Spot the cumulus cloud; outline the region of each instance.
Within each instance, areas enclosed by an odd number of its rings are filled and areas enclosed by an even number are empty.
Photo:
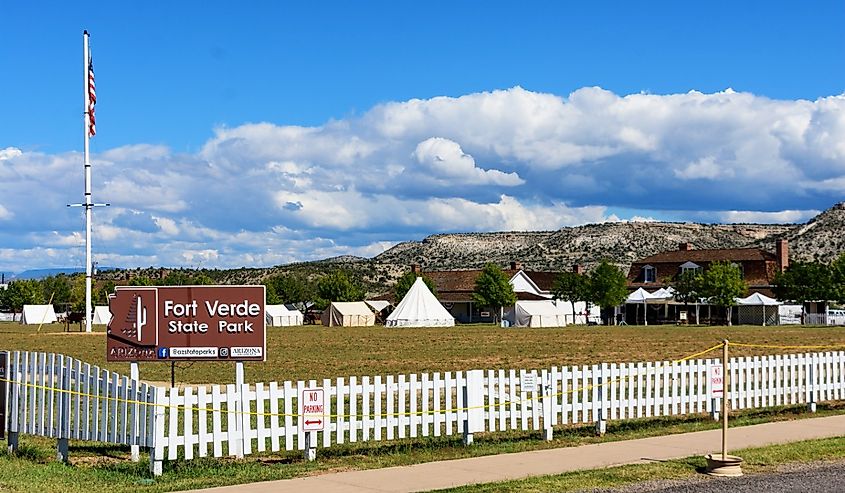
[[[419,143],[413,154],[417,162],[422,166],[421,171],[430,173],[434,176],[442,179],[444,184],[492,185],[512,186],[519,185],[525,182],[515,173],[504,173],[498,170],[486,170],[478,168],[472,156],[464,154],[459,144],[448,139],[433,137]]]
[[[797,222],[845,198],[845,95],[810,100],[777,100],[741,92],[618,95],[598,87],[583,88],[562,96],[518,88],[380,104],[359,115],[314,126],[298,126],[259,122],[217,129],[197,153],[176,153],[168,146],[134,143],[93,153],[94,201],[112,202],[112,207],[94,210],[95,255],[102,265],[197,265],[227,267],[275,264],[349,254],[372,256],[398,242],[440,232],[555,229],[563,226],[610,220],[690,219],[735,222]],[[75,265],[84,254],[80,232],[83,226],[80,210],[64,206],[82,201],[82,160],[79,152],[48,154],[0,143],[0,178],[5,186],[0,201],[0,270]],[[607,210],[626,211],[627,218],[608,214]]]

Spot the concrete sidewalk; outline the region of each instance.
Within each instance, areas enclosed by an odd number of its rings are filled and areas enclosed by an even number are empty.
[[[487,456],[380,469],[331,473],[309,477],[198,490],[207,493],[269,493],[309,491],[331,493],[412,492],[562,473],[574,471],[703,455],[721,450],[721,429],[707,431],[572,447]],[[729,450],[845,435],[845,415],[763,424],[729,429],[728,438]]]

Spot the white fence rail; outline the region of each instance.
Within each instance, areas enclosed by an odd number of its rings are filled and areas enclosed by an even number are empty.
[[[249,455],[257,453],[324,448],[346,443],[463,435],[469,444],[473,433],[515,430],[542,430],[549,440],[554,426],[617,420],[713,412],[720,409],[720,400],[710,398],[708,366],[719,363],[714,358],[682,361],[568,366],[536,370],[481,370],[403,375],[369,376],[304,381],[170,388],[156,388],[58,354],[14,352],[10,356],[9,432],[137,445],[150,448],[152,471],[160,473],[163,460]],[[732,358],[729,364],[731,409],[744,409],[803,404],[845,399],[845,352],[816,353]],[[318,432],[302,432],[298,401],[305,388],[322,387],[325,397],[325,429]]]
[[[248,385],[158,389],[159,414],[165,419],[157,420],[155,444],[157,460],[230,455],[240,456],[269,451],[302,450],[308,447],[330,447],[336,444],[510,430],[546,430],[549,438],[552,426],[603,421],[712,412],[720,408],[720,401],[709,398],[708,366],[717,363],[716,359],[675,362],[661,362],[559,367],[541,370],[496,370],[347,378]],[[734,358],[729,362],[731,409],[761,408],[780,405],[807,404],[845,398],[845,353],[841,352]],[[323,387],[326,397],[326,429],[310,436],[302,431],[297,401],[304,388]]]
[[[33,352],[10,352],[9,357],[9,373],[8,430],[10,435],[19,433],[66,439],[77,439],[147,447],[153,446],[154,402],[155,396],[154,387],[63,355]]]

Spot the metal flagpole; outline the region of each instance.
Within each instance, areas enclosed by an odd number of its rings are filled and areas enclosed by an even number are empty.
[[[84,79],[84,110],[83,114],[84,126],[84,151],[83,155],[85,179],[84,203],[78,204],[69,204],[68,207],[85,207],[85,217],[86,267],[85,321],[85,332],[92,332],[92,274],[93,266],[91,258],[91,227],[92,207],[109,206],[108,203],[97,204],[92,202],[91,181],[91,166],[89,158],[89,140],[92,130],[91,124],[92,120],[90,113],[92,109],[91,87],[90,52],[88,39],[89,35],[86,29],[83,33],[83,57]]]
[[[92,332],[92,302],[91,298],[92,280],[91,239],[91,210],[92,206],[91,195],[91,167],[89,157],[89,146],[90,120],[89,116],[90,104],[90,76],[89,69],[90,58],[88,36],[87,30],[83,32],[84,70],[84,113],[83,117],[84,123],[84,156],[85,190],[84,200],[85,216],[86,273],[85,284],[85,332]]]

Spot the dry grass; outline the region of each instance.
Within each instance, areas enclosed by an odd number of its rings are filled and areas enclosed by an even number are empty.
[[[834,327],[771,327],[749,326],[723,327],[630,326],[614,327],[573,327],[550,329],[506,329],[490,326],[460,326],[453,328],[414,329],[360,328],[327,328],[319,325],[287,328],[267,328],[268,360],[264,363],[247,363],[245,378],[249,381],[316,379],[356,375],[374,375],[463,370],[475,368],[540,368],[555,365],[563,365],[676,359],[717,344],[726,337],[735,342],[780,345],[840,345],[845,350],[845,329]],[[11,323],[0,323],[2,349],[59,352],[127,374],[128,363],[105,364],[105,335],[100,327],[98,336],[63,332],[60,325],[45,326],[39,334],[34,327]],[[180,363],[176,370],[176,381],[188,383],[224,383],[232,381],[234,372],[232,363],[199,362],[195,364]],[[141,375],[144,380],[170,381],[170,364],[153,362],[141,366]],[[733,348],[732,354],[747,355],[801,352],[796,350]]]

